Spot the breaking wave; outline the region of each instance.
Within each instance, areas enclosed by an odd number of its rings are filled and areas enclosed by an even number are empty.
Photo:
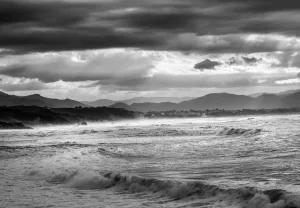
[[[163,197],[168,197],[175,200],[178,200],[191,197],[190,199],[206,199],[206,201],[215,201],[216,199],[219,201],[226,201],[229,203],[233,203],[237,205],[241,205],[246,208],[291,208],[300,207],[300,201],[283,190],[277,189],[264,191],[260,191],[251,187],[245,187],[234,189],[227,189],[221,188],[215,185],[209,185],[202,182],[182,182],[170,180],[160,180],[152,178],[146,178],[138,176],[111,172],[106,173],[94,172],[81,172],[77,170],[67,171],[60,173],[52,172],[46,179],[49,183],[60,184],[65,184],[67,187],[81,189],[99,189],[99,190],[111,188],[115,188],[132,193],[150,192],[153,193],[158,194]],[[31,176],[38,175],[39,171],[32,171],[28,174]]]
[[[248,135],[252,136],[253,135],[257,135],[261,133],[262,131],[262,129],[251,129],[235,128],[224,128],[217,134],[222,136],[229,135]]]

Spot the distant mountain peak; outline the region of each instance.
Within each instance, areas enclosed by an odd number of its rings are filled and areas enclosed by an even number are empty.
[[[203,96],[203,97],[207,97],[212,96],[210,97],[219,96],[239,96],[239,95],[223,92],[219,92],[221,93],[211,93]]]
[[[112,105],[116,103],[117,102],[112,100],[106,99],[99,99],[95,101],[83,101],[81,102],[87,105],[95,107],[108,106]]]
[[[24,96],[27,97],[33,97],[39,98],[43,97],[39,94],[31,94],[33,95]]]
[[[127,104],[130,105],[134,103],[162,103],[166,102],[179,103],[183,101],[185,101],[190,100],[195,98],[193,97],[133,97],[133,98],[121,101],[119,101]]]
[[[137,111],[129,105],[125,103],[121,102],[118,102],[108,107],[119,108],[120,108],[131,111]]]
[[[118,102],[112,105],[110,106],[130,106],[127,104],[122,102]]]
[[[223,92],[221,93],[211,93],[195,99],[211,98],[221,98],[226,97],[224,98],[231,97],[247,97],[243,95],[239,95],[228,93]]]

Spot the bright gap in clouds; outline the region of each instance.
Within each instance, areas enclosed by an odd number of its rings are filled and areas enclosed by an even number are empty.
[[[84,100],[94,100],[100,98],[109,98],[117,100],[138,96],[173,96],[178,97],[190,96],[195,97],[215,92],[225,92],[241,94],[249,94],[263,91],[270,92],[277,92],[289,89],[295,89],[299,84],[299,77],[297,79],[298,67],[292,65],[299,55],[295,53],[289,56],[289,61],[284,62],[287,53],[229,54],[231,53],[220,54],[186,53],[167,51],[149,51],[134,49],[104,49],[100,50],[77,51],[67,52],[35,53],[16,56],[11,56],[1,60],[2,67],[0,67],[1,79],[0,88],[4,91],[13,94],[23,95],[34,93],[39,93],[47,97],[68,98]],[[195,65],[208,60],[204,68],[197,68]],[[211,63],[219,63],[211,67],[207,66]]]

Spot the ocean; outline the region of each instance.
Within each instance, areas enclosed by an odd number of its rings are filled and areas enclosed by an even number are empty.
[[[214,118],[172,119],[151,119],[101,123],[90,123],[86,126],[69,125],[65,126],[38,126],[33,129],[23,130],[0,130],[0,207],[49,207],[80,208],[89,207],[117,208],[170,207],[174,208],[185,207],[215,207],[273,208],[300,207],[300,115],[264,115],[262,116],[245,116]]]

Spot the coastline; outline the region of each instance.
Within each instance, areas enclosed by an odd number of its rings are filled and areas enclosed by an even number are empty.
[[[125,110],[120,108],[100,107],[95,108],[91,107],[85,108],[51,108],[32,106],[18,106],[8,107],[2,106],[0,109],[0,129],[30,129],[35,126],[46,125],[77,125],[88,124],[85,122],[108,122],[126,120],[132,120],[142,118],[148,119],[167,118],[194,118],[217,117],[242,116],[269,115],[298,114],[300,114],[300,108],[290,108],[268,109],[254,109],[232,110],[219,109],[200,111],[195,110],[185,111],[177,111],[173,110],[169,111],[159,111],[143,113],[139,112]]]

